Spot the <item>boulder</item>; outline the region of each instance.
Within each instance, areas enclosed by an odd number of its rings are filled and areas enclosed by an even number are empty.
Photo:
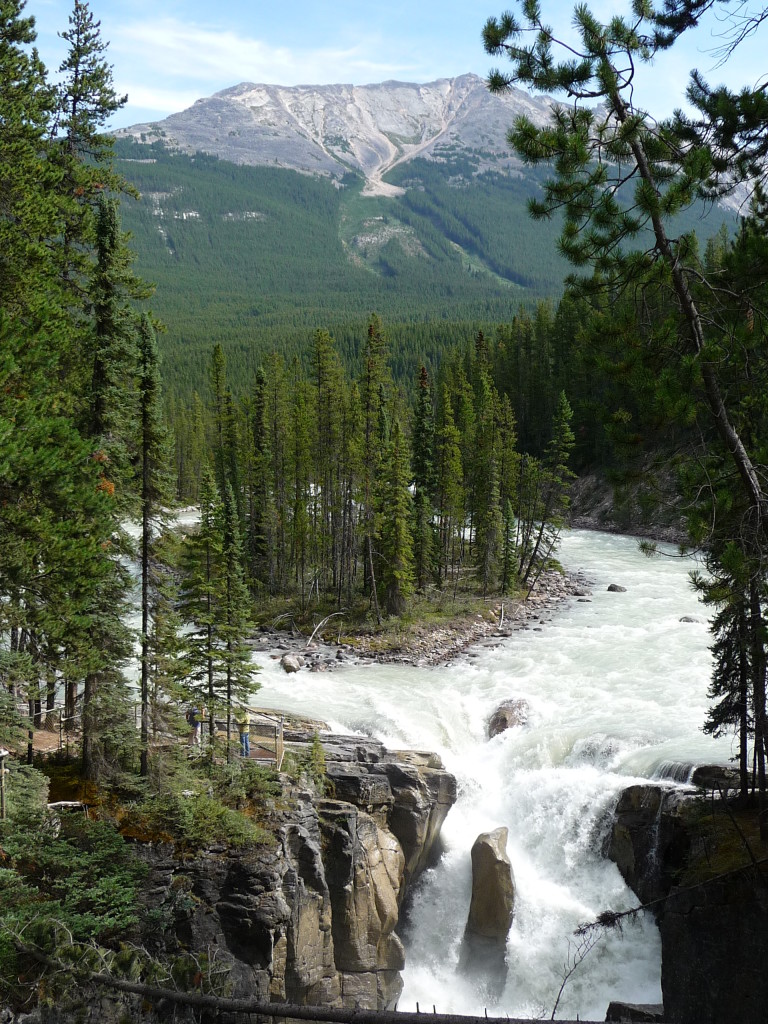
[[[662,992],[667,1022],[679,1024],[765,1024],[768,1002],[768,874],[750,867],[746,870],[708,881],[706,885],[680,887],[672,891],[665,904],[659,927],[662,947]]]
[[[622,593],[626,592],[627,588],[623,586],[617,584],[611,583],[613,584],[608,585],[607,590],[609,592]]]
[[[635,1004],[612,1001],[609,1005],[606,1017],[606,1022],[641,1022],[661,1022],[665,1021],[663,1004]]]
[[[504,949],[514,912],[515,887],[511,864],[506,851],[508,832],[507,827],[500,827],[491,832],[479,835],[471,849],[472,871],[472,896],[466,930],[468,934],[490,939]]]
[[[720,789],[724,794],[730,790],[738,790],[740,783],[739,772],[735,769],[720,765],[699,765],[693,770],[690,780],[691,784],[706,790],[715,790]]]
[[[505,849],[509,832],[504,826],[491,832],[479,835],[472,848],[472,893],[469,913],[460,955],[459,967],[463,972],[480,979],[490,994],[500,995],[506,979],[506,943],[514,912],[515,886],[511,865]]]
[[[529,709],[528,702],[522,699],[510,699],[502,703],[494,712],[489,720],[488,727],[489,739],[508,729],[527,724]]]
[[[283,655],[280,661],[281,666],[286,673],[297,673],[304,664],[303,658],[299,655],[291,653]]]

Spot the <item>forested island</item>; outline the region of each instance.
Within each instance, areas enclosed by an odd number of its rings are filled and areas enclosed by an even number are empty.
[[[288,754],[269,766],[241,756],[238,717],[259,689],[253,637],[286,624],[304,638],[385,651],[395,635],[479,616],[496,624],[505,603],[526,601],[554,571],[577,475],[595,474],[614,492],[619,522],[647,534],[670,524],[701,561],[693,582],[711,613],[713,669],[706,732],[735,735],[737,774],[719,795],[739,837],[738,851],[718,861],[718,877],[734,871],[751,892],[765,883],[766,799],[766,313],[765,90],[712,88],[696,72],[689,91],[690,111],[658,123],[635,104],[632,69],[696,25],[710,2],[679,0],[601,25],[585,7],[577,10],[580,53],[562,56],[535,3],[486,23],[485,49],[512,63],[489,79],[492,91],[517,83],[568,100],[545,126],[518,117],[509,139],[522,160],[537,169],[540,192],[528,205],[564,258],[581,270],[548,299],[543,241],[527,280],[505,262],[501,237],[474,199],[446,198],[432,163],[394,170],[392,184],[419,180],[401,214],[447,262],[396,296],[406,246],[354,257],[359,302],[322,317],[323,284],[310,280],[294,322],[282,262],[273,267],[274,304],[252,349],[242,293],[233,289],[232,334],[201,340],[209,324],[185,308],[184,285],[163,306],[183,324],[167,351],[173,374],[164,382],[162,302],[140,275],[121,214],[139,195],[127,175],[195,177],[195,162],[238,188],[258,182],[277,210],[287,189],[313,210],[322,239],[337,201],[321,185],[252,169],[229,172],[203,153],[191,159],[159,144],[116,143],[105,127],[120,107],[98,22],[86,1],[75,0],[56,85],[34,49],[35,25],[19,0],[7,0],[0,13],[0,448],[0,1001],[13,1014],[34,1010],[52,1022],[100,1012],[115,1020],[244,1011],[227,998],[383,1010],[396,1006],[403,953],[396,927],[408,886],[439,856],[439,827],[455,797],[455,782],[435,756],[321,737],[322,721],[287,725]],[[724,217],[695,232],[690,209],[743,196],[738,225]],[[726,57],[765,19],[721,0],[724,16],[736,18]],[[672,838],[663,850],[670,888],[689,870]],[[669,832],[698,850],[700,826],[675,819]],[[369,931],[353,941],[338,923],[364,913]],[[451,170],[471,182],[481,165],[454,154]],[[341,246],[329,264],[341,297],[347,285]],[[392,305],[359,317],[362,303],[385,297],[393,289]],[[189,748],[190,709],[202,723],[202,744]],[[690,1020],[693,993],[674,1005],[675,1021]],[[462,273],[470,279],[467,304],[451,298]],[[351,173],[349,209],[367,201]],[[192,526],[179,527],[178,509],[195,506]],[[487,244],[472,241],[483,216],[489,221]],[[454,319],[430,319],[433,297]],[[39,736],[55,732],[57,750],[42,750]],[[501,189],[519,201],[513,177]]]

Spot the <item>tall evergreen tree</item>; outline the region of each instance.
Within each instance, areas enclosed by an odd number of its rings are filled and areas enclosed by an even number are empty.
[[[388,347],[381,322],[375,315],[368,324],[362,379],[360,383],[360,396],[362,413],[361,480],[361,524],[363,539],[366,578],[377,622],[380,618],[376,579],[374,551],[376,527],[375,522],[375,503],[384,439],[382,435],[383,419],[386,414],[387,388],[389,384]]]
[[[245,641],[252,625],[250,599],[244,576],[240,526],[240,521],[232,489],[228,486],[222,505],[222,539],[220,577],[216,597],[216,632],[220,673],[223,678],[222,692],[219,703],[225,711],[227,724],[227,759],[231,761],[231,724],[236,702],[244,702],[257,687],[253,681],[254,669],[251,663],[251,652]]]
[[[378,541],[382,565],[380,582],[383,589],[385,610],[391,615],[402,615],[413,593],[414,585],[413,547],[411,532],[412,512],[409,484],[411,473],[409,450],[397,419],[392,426],[390,442],[386,451],[379,484]]]
[[[181,555],[180,615],[186,627],[185,674],[192,692],[197,694],[208,710],[210,738],[214,733],[214,718],[217,707],[216,671],[217,667],[216,632],[218,620],[219,576],[223,543],[221,502],[211,470],[206,467],[201,483],[200,500],[200,522],[198,530],[185,540]]]
[[[422,366],[420,370],[412,433],[413,467],[413,487],[414,525],[413,529],[416,584],[418,590],[424,590],[434,577],[434,568],[436,537],[433,523],[436,480],[434,455],[435,435],[434,412],[430,381],[426,369]]]
[[[150,610],[153,604],[158,605],[158,599],[153,600],[152,591],[159,590],[158,567],[153,574],[153,563],[158,557],[158,540],[166,524],[166,516],[173,497],[170,473],[170,444],[161,409],[162,397],[157,349],[153,325],[146,313],[141,319],[139,334],[139,362],[138,375],[140,431],[138,441],[140,473],[141,545],[140,557],[141,569],[141,657],[140,680],[141,712],[141,775],[148,775],[148,761],[151,687],[150,683],[152,651]]]
[[[51,159],[47,142],[56,105],[56,93],[48,84],[44,67],[32,45],[35,39],[34,18],[22,16],[25,5],[21,0],[3,0],[0,5],[0,182],[0,307],[9,318],[21,315],[34,322],[44,315],[48,319],[63,312],[52,303],[51,287],[56,276],[55,248],[48,244],[61,228],[60,171]]]

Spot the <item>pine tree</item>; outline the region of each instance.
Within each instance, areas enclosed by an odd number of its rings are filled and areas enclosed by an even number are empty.
[[[293,396],[289,454],[288,458],[291,486],[290,555],[299,592],[301,609],[305,610],[307,598],[307,581],[309,576],[309,589],[311,594],[314,584],[310,554],[310,505],[312,501],[311,472],[310,468],[311,436],[310,407],[306,383],[300,379],[298,367],[295,363],[293,370],[292,392]]]
[[[84,393],[88,396],[83,425],[84,433],[91,438],[104,468],[105,478],[115,487],[117,513],[124,515],[129,512],[132,501],[130,482],[137,424],[136,389],[139,319],[132,302],[146,295],[146,290],[130,269],[135,256],[127,247],[126,235],[121,231],[118,200],[101,196],[98,204],[96,234],[96,259],[90,291],[92,306],[92,323],[88,325],[89,344],[84,348]]]
[[[87,2],[75,0],[68,29],[59,35],[68,45],[67,55],[58,70],[57,105],[52,158],[62,169],[62,187],[68,198],[59,256],[62,276],[76,289],[78,276],[87,272],[90,255],[89,247],[94,237],[94,207],[106,193],[134,192],[114,169],[112,162],[113,136],[104,130],[108,121],[127,101],[127,96],[119,97],[113,87],[112,70],[104,58],[108,44],[101,39],[100,23],[93,18]]]
[[[481,590],[484,596],[495,588],[499,571],[502,552],[502,520],[498,457],[497,414],[498,399],[489,376],[487,367],[484,362],[476,368],[475,394],[476,398],[476,447],[474,461],[474,517],[476,536],[476,561]]]
[[[267,419],[267,381],[263,367],[256,371],[252,396],[245,413],[246,425],[245,465],[244,476],[246,503],[246,561],[251,587],[254,592],[263,586],[273,591],[275,579],[274,550],[275,522],[269,433]]]
[[[315,331],[313,361],[313,378],[316,414],[314,436],[314,471],[313,512],[316,552],[314,560],[319,571],[318,587],[336,592],[340,570],[341,548],[339,537],[341,527],[343,498],[340,471],[341,424],[345,403],[342,371],[333,341],[327,331]]]

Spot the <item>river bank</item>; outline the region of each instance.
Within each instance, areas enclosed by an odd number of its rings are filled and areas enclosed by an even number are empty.
[[[560,606],[570,600],[589,602],[592,583],[588,573],[583,571],[567,572],[552,570],[543,574],[530,596],[499,598],[486,605],[483,612],[469,614],[462,612],[435,622],[416,621],[398,624],[396,629],[354,629],[345,624],[338,628],[337,639],[311,639],[297,632],[264,627],[252,640],[254,650],[271,650],[271,657],[297,656],[303,661],[302,666],[317,671],[331,671],[342,662],[396,664],[425,667],[449,663],[475,646],[494,646],[518,631],[541,630]]]

